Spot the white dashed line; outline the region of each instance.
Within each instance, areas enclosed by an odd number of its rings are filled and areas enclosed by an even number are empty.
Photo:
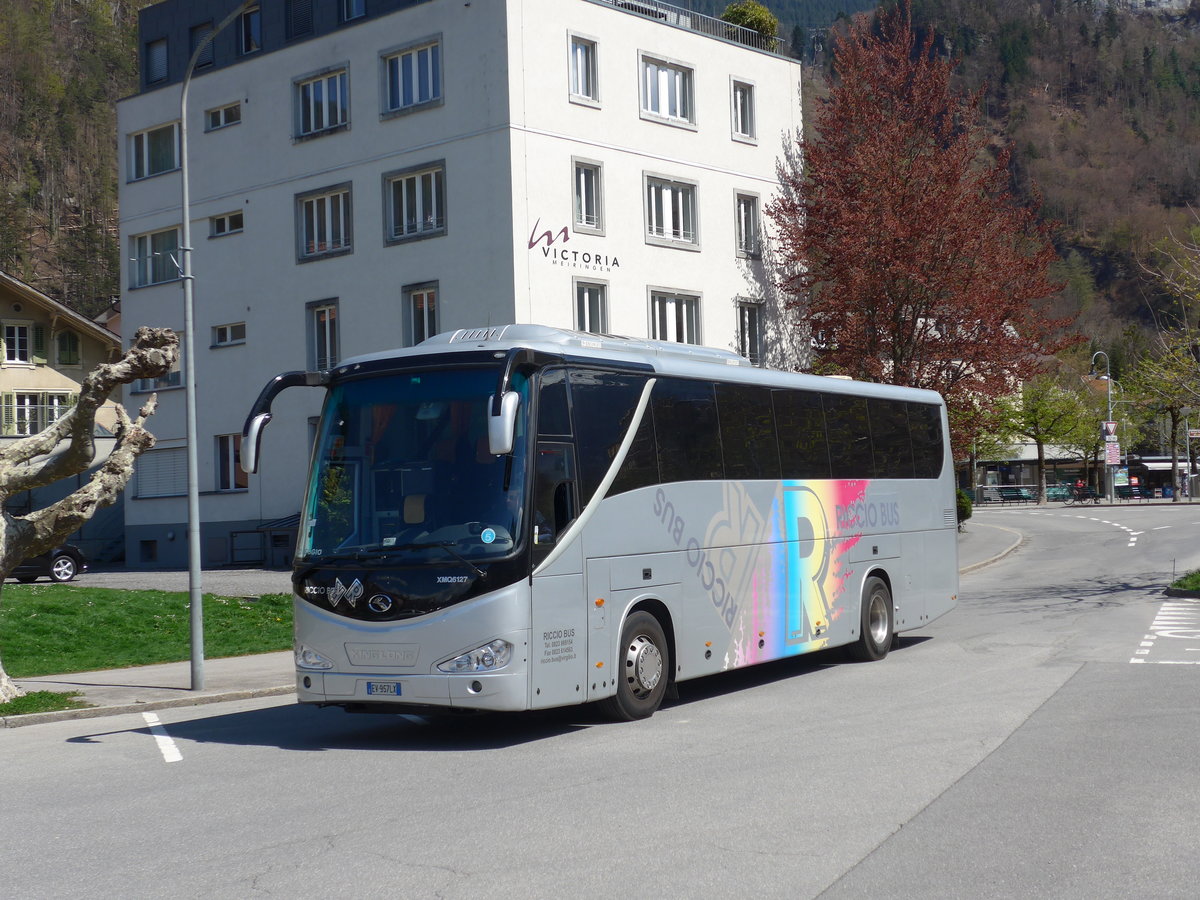
[[[142,714],[166,763],[182,761],[182,756],[174,741],[166,732],[156,714],[151,712],[147,712]]]

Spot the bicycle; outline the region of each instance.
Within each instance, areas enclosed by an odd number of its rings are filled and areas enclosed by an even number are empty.
[[[1063,500],[1065,506],[1083,505],[1090,501],[1093,505],[1098,505],[1101,497],[1089,488],[1077,488],[1071,487]]]

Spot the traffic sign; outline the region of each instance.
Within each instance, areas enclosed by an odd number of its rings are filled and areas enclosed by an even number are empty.
[[[1200,439],[1200,429],[1188,429],[1187,435],[1191,439]]]
[[[1119,443],[1114,441],[1106,443],[1105,447],[1106,451],[1106,464],[1111,466],[1120,464],[1120,456],[1121,458]]]

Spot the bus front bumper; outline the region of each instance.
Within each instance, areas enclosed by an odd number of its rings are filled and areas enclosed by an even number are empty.
[[[326,705],[359,706],[370,705],[384,711],[393,707],[398,712],[409,706],[502,711],[517,711],[528,709],[528,676],[525,670],[449,675],[339,674],[297,669],[297,695],[299,702]]]

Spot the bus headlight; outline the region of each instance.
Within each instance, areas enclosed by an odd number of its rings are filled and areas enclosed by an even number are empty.
[[[333,661],[314,650],[302,644],[297,644],[294,649],[295,663],[297,668],[317,670],[325,670],[332,669],[334,665]]]
[[[438,665],[437,669],[444,673],[453,674],[491,671],[504,667],[511,661],[513,645],[503,640],[495,640]]]

